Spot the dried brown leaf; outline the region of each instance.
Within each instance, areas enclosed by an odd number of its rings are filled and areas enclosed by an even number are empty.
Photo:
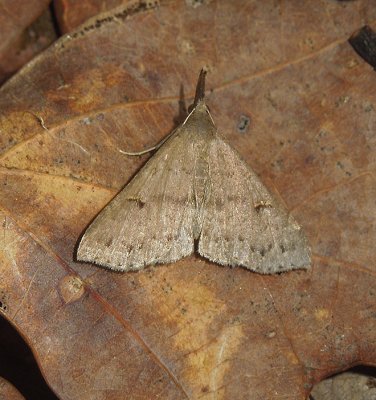
[[[374,71],[353,50],[346,40],[359,26],[376,22],[376,10],[368,0],[344,3],[331,1],[270,3],[240,0],[231,2],[170,2],[148,11],[139,10],[129,17],[123,8],[91,21],[55,44],[3,87],[0,95],[1,175],[2,250],[0,254],[1,302],[3,312],[29,340],[48,381],[61,399],[120,399],[126,398],[206,399],[303,399],[314,384],[325,376],[360,363],[375,365],[375,207],[376,86]],[[314,265],[309,272],[299,271],[276,276],[261,276],[240,268],[229,269],[192,257],[170,265],[154,267],[140,273],[114,274],[91,265],[74,263],[73,254],[79,236],[90,221],[142,165],[146,159],[121,156],[118,150],[136,151],[154,145],[170,131],[178,111],[179,87],[183,83],[187,98],[193,94],[197,73],[204,64],[209,67],[207,102],[221,132],[273,191],[277,192],[306,231],[314,253]]]
[[[4,81],[18,70],[22,66],[45,48],[56,39],[56,35],[54,31],[50,13],[48,7],[49,0],[32,0],[28,1],[20,0],[0,0],[0,84]]]

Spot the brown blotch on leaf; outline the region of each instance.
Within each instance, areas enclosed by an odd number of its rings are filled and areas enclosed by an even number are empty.
[[[209,387],[210,386],[206,385],[202,387],[201,390],[202,393],[208,393],[209,391]]]
[[[72,275],[68,275],[61,280],[59,284],[59,291],[63,301],[67,304],[74,302],[81,298],[85,291],[84,285],[81,279],[77,276]]]

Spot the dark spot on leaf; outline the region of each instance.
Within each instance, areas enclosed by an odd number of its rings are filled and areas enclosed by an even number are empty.
[[[243,134],[247,132],[250,124],[251,119],[247,116],[245,115],[241,115],[237,127],[238,132],[243,133]]]
[[[312,154],[308,156],[307,156],[304,161],[305,164],[312,164],[315,159],[314,155]]]
[[[338,167],[343,170],[344,169],[344,165],[339,161],[338,160],[336,164],[337,166]]]
[[[282,253],[285,253],[286,251],[286,249],[283,244],[280,244],[280,248]]]
[[[112,237],[111,239],[109,239],[106,243],[106,247],[110,247],[112,245],[113,241]]]

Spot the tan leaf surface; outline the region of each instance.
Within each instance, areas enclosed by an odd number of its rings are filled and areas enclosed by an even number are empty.
[[[96,18],[63,38],[2,87],[0,99],[1,162],[1,209],[2,217],[0,278],[2,310],[30,342],[46,378],[61,399],[303,399],[317,381],[330,374],[360,363],[375,365],[375,239],[376,86],[375,71],[357,55],[346,41],[350,34],[365,23],[375,26],[376,12],[371,1],[343,2],[330,1],[268,2],[238,0],[230,2],[204,1],[168,2],[146,11],[141,7],[130,17],[122,8]],[[241,268],[224,268],[193,256],[171,265],[157,266],[138,273],[117,274],[88,264],[74,263],[73,256],[79,236],[91,220],[148,159],[122,156],[117,149],[135,151],[152,146],[169,133],[177,116],[180,85],[184,85],[186,97],[192,97],[198,72],[203,65],[209,66],[207,103],[221,133],[284,202],[305,230],[314,252],[312,269],[264,277]]]

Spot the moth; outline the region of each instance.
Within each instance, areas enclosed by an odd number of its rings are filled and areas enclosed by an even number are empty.
[[[252,170],[219,134],[204,98],[206,72],[202,70],[199,77],[194,102],[186,119],[166,140],[144,166],[116,197],[102,210],[86,230],[79,244],[77,255],[78,260],[95,263],[113,270],[124,271],[140,270],[149,265],[174,262],[195,252],[214,263],[229,266],[241,266],[265,275],[289,270],[310,267],[310,251],[305,234],[294,218],[267,189]]]

